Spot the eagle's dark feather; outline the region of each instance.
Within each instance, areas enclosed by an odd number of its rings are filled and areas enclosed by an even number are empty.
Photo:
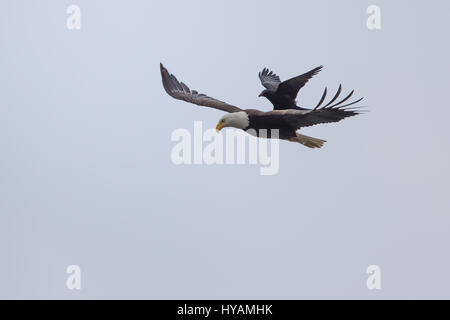
[[[189,87],[182,82],[181,83],[177,80],[175,76],[169,73],[167,69],[161,64],[160,65],[161,75],[164,89],[169,95],[176,99],[181,100],[202,106],[205,106],[221,110],[227,112],[233,112],[242,111],[242,109],[200,93],[194,90],[190,90]]]

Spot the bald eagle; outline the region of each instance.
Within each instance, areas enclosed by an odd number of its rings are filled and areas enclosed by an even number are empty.
[[[311,109],[300,108],[294,105],[279,105],[275,110],[266,112],[254,109],[242,109],[193,90],[189,89],[188,85],[178,81],[176,77],[168,72],[168,70],[160,63],[160,68],[163,86],[166,92],[173,98],[202,106],[210,107],[227,112],[219,121],[216,127],[217,132],[226,127],[232,127],[260,135],[260,130],[264,129],[264,132],[268,133],[268,138],[271,138],[270,134],[271,130],[278,130],[278,138],[284,140],[300,143],[310,148],[321,148],[326,141],[321,139],[315,138],[300,134],[296,131],[301,128],[323,123],[337,122],[345,118],[357,115],[361,112],[360,107],[347,108],[348,106],[356,103],[362,100],[362,98],[354,102],[345,105],[341,105],[349,99],[353,92],[339,102],[334,103],[341,93],[341,85],[334,97],[324,106],[320,107],[325,99],[327,91],[326,88],[319,102],[315,108]],[[268,72],[264,76],[271,76]]]

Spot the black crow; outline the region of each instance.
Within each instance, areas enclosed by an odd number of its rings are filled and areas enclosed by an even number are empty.
[[[274,110],[297,109],[305,109],[297,106],[296,99],[299,90],[315,75],[320,72],[323,66],[319,66],[301,75],[282,82],[280,80],[279,76],[265,68],[258,74],[262,84],[266,89],[261,92],[260,97],[265,97],[274,105]]]

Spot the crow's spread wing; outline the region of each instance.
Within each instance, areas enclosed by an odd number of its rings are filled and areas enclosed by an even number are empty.
[[[315,68],[310,71],[303,74],[280,83],[278,87],[277,94],[284,95],[288,95],[290,98],[295,99],[299,91],[311,78],[322,70],[323,66],[320,66]]]
[[[278,87],[281,82],[279,76],[274,73],[266,68],[265,68],[259,73],[259,77],[262,85],[269,90],[275,92],[278,88]]]

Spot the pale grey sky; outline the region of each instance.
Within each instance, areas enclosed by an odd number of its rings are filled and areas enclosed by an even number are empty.
[[[450,236],[449,163],[448,94],[449,84],[448,1],[218,1],[23,1],[3,0],[0,5],[0,203],[0,298],[36,298],[91,299],[95,298],[186,299],[414,298],[450,298],[449,250]],[[260,177],[258,166],[175,166],[170,159],[172,131],[178,128],[191,129],[196,119],[213,128],[223,113],[173,100],[162,89],[159,71],[159,61],[193,88],[239,106],[270,110],[270,102],[257,97],[262,89],[256,73],[268,66],[285,79],[324,64],[324,69],[302,91],[298,101],[310,106],[317,102],[325,85],[332,91],[342,82],[345,91],[356,89],[356,96],[364,96],[371,112],[336,124],[317,126],[303,132],[328,141],[323,149],[313,150],[286,141],[280,144],[280,174]],[[366,267],[373,264],[382,267],[382,291],[369,291],[366,287]],[[82,290],[73,291],[66,289],[66,266],[78,264],[82,271]],[[381,7],[382,29],[374,32],[366,28],[366,9],[371,3]],[[74,3],[81,8],[81,30],[66,29],[66,7]]]

